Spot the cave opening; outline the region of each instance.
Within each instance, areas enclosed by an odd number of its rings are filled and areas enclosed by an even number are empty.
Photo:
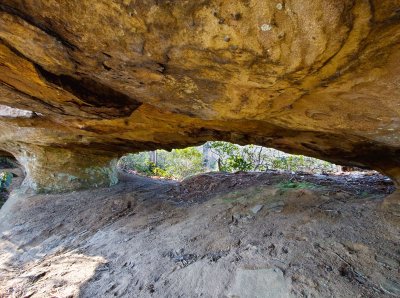
[[[194,184],[189,187],[204,191],[212,190],[209,185],[220,184],[216,189],[244,187],[261,184],[274,184],[280,190],[296,189],[307,190],[329,190],[326,194],[330,197],[331,193],[340,192],[362,199],[382,199],[395,191],[395,186],[390,178],[376,171],[334,164],[326,161],[306,156],[289,154],[275,149],[252,145],[243,146],[221,141],[212,141],[196,147],[189,147],[182,149],[174,149],[170,151],[158,150],[125,155],[119,159],[117,166],[120,172],[130,175],[148,177],[154,180],[161,180],[176,181],[183,184]]]
[[[14,156],[10,153],[6,151],[0,150],[0,208],[8,198],[12,190],[16,189],[20,187],[25,177],[25,171],[23,167]]]
[[[181,180],[194,175],[209,172],[224,172],[228,173],[243,172],[285,171],[290,172],[298,172],[308,174],[359,174],[363,173],[370,174],[376,174],[376,171],[363,169],[356,167],[344,166],[304,155],[298,155],[286,153],[282,151],[257,145],[248,145],[244,146],[222,141],[210,141],[198,146],[180,149],[145,151],[137,153],[129,153],[121,157],[118,162],[118,168],[123,171],[136,174],[155,177],[177,180]]]
[[[36,116],[40,116],[43,114],[33,112],[33,111],[22,109],[13,108],[5,105],[1,105],[0,103],[0,117],[9,118],[31,118]]]

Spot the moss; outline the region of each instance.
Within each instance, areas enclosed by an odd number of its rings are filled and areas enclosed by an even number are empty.
[[[282,181],[277,185],[279,189],[284,191],[292,189],[317,189],[322,187],[315,184],[307,182],[286,181]]]

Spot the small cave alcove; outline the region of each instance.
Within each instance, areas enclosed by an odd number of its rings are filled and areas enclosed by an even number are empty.
[[[20,187],[25,177],[25,171],[23,167],[14,156],[10,153],[4,150],[0,150],[0,208],[4,204],[12,190]]]

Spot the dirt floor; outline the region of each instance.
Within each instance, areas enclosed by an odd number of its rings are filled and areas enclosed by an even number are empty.
[[[400,218],[380,208],[382,199],[395,190],[390,180],[376,173],[357,173],[335,176],[267,172],[230,174],[212,173],[193,177],[181,182],[159,181],[137,176],[122,174],[122,182],[114,187],[55,195],[34,195],[16,188],[0,211],[0,297],[280,297],[400,297]]]

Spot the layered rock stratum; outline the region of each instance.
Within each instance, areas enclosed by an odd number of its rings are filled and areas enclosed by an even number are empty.
[[[85,187],[110,185],[116,182],[115,159],[123,153],[162,148],[168,149],[193,145],[212,140],[224,140],[242,144],[252,143],[316,157],[338,163],[376,169],[390,176],[399,184],[400,169],[400,1],[356,0],[219,1],[215,0],[200,1],[68,0],[0,0],[0,149],[5,154],[12,154],[23,164],[27,173],[27,184],[39,191],[62,191]]]

